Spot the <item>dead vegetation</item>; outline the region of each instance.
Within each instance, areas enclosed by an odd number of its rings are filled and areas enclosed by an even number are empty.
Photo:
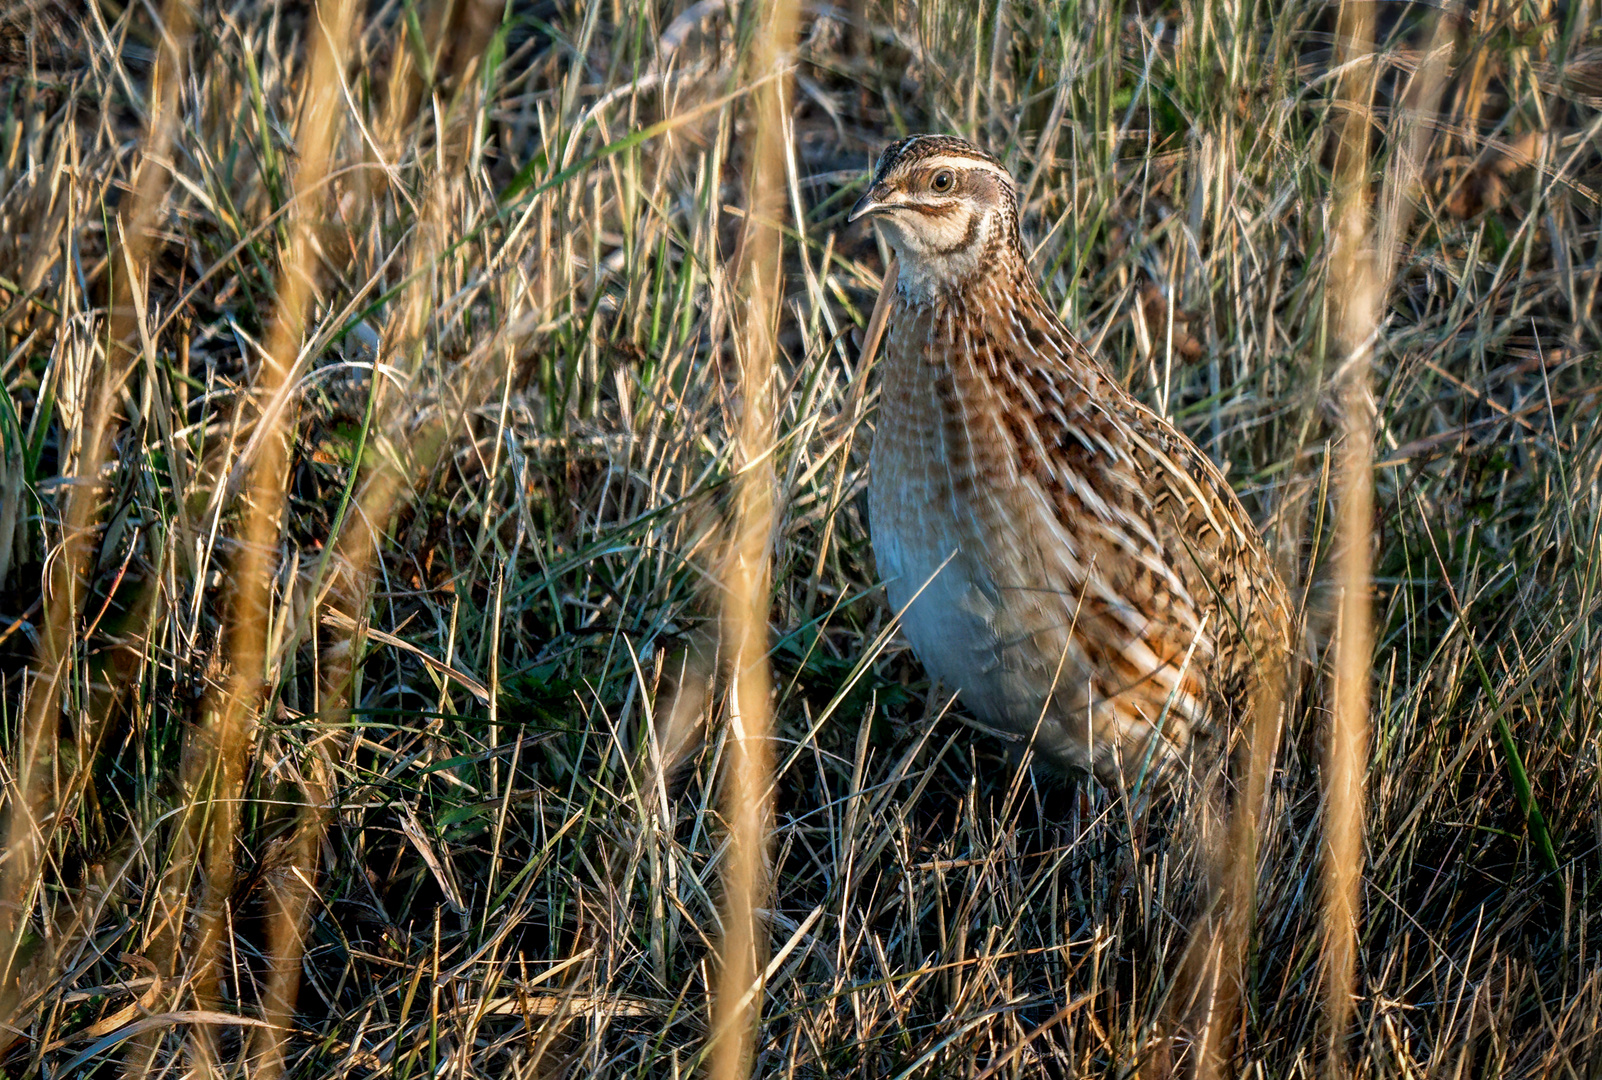
[[[843,218],[880,143],[908,130],[957,130],[993,149],[1020,177],[1045,292],[1141,398],[1171,415],[1229,470],[1305,597],[1318,675],[1298,706],[1269,789],[1230,1073],[1275,1078],[1322,1074],[1330,1045],[1322,876],[1331,668],[1339,566],[1362,567],[1335,532],[1355,408],[1372,438],[1372,669],[1355,872],[1349,1037],[1335,1062],[1354,1076],[1593,1076],[1602,1057],[1598,800],[1601,532],[1597,38],[1587,6],[1375,7],[1374,49],[1352,52],[1334,6],[801,5],[794,65],[776,76],[752,59],[761,6],[567,3],[328,5],[37,3],[0,14],[0,757],[8,825],[4,893],[6,1075],[685,1075],[706,1069],[728,867],[729,704],[717,642],[730,522],[750,497],[751,220],[784,236],[769,429],[773,823],[756,910],[754,1074],[765,1076],[1150,1076],[1187,1059],[1164,1020],[1202,899],[1185,852],[1104,792],[1047,787],[929,693],[877,590],[860,497],[876,392],[855,347],[881,281],[878,244]],[[1380,292],[1365,384],[1350,381],[1349,278],[1335,256],[1341,191],[1367,191],[1365,262]],[[776,168],[756,168],[758,93],[784,93]],[[1350,122],[1367,149],[1342,164],[1335,134]]]

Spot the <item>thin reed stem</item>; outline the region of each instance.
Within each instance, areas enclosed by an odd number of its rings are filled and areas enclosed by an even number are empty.
[[[1346,1041],[1355,990],[1360,894],[1364,863],[1363,838],[1373,644],[1370,555],[1373,523],[1373,404],[1370,394],[1370,369],[1382,291],[1371,245],[1369,185],[1371,108],[1375,77],[1372,4],[1348,0],[1342,4],[1338,32],[1342,72],[1336,100],[1340,113],[1332,215],[1333,248],[1329,276],[1330,337],[1337,361],[1335,380],[1343,427],[1337,479],[1335,583],[1338,597],[1332,715],[1325,760],[1323,943],[1325,1022],[1330,1039],[1325,1074],[1334,1077],[1346,1074]]]
[[[199,736],[207,766],[206,781],[195,790],[207,807],[201,898],[190,968],[198,1004],[207,1009],[216,1001],[220,957],[235,880],[234,858],[245,769],[275,654],[273,589],[279,575],[279,556],[289,464],[289,441],[295,426],[294,377],[300,367],[306,322],[319,272],[316,234],[321,218],[321,200],[306,195],[289,216],[289,239],[276,280],[276,304],[252,388],[257,427],[248,445],[255,447],[243,490],[243,516],[237,560],[231,568],[231,612],[224,641],[231,673],[224,689],[209,699]],[[343,128],[344,98],[340,88],[355,5],[351,0],[319,4],[308,27],[310,56],[297,137],[298,162],[292,192],[318,193],[331,169]],[[256,1075],[271,1080],[283,1070],[282,1040],[291,1023],[299,978],[302,930],[309,901],[297,876],[312,860],[305,848],[309,831],[301,827],[291,841],[290,868],[269,906],[268,970],[262,1008],[268,1025],[257,1052]],[[317,799],[316,764],[310,764],[308,794]]]
[[[771,891],[769,844],[772,817],[771,680],[767,659],[775,482],[770,452],[774,442],[772,396],[783,276],[781,223],[785,212],[785,143],[788,138],[787,77],[765,83],[754,95],[755,136],[748,168],[749,206],[741,250],[743,338],[737,341],[743,411],[735,461],[742,464],[724,572],[723,651],[732,671],[729,698],[729,754],[724,776],[723,811],[729,829],[717,986],[714,998],[710,1074],[715,1080],[739,1080],[751,1074],[754,1036],[761,1013],[762,991],[759,981],[767,950],[759,913]],[[797,28],[796,6],[786,0],[773,0],[762,14],[750,60],[752,76],[759,78],[788,66]]]

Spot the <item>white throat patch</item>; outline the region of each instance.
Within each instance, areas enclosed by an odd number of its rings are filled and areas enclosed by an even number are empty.
[[[970,278],[982,269],[981,260],[990,247],[990,234],[997,226],[994,220],[981,221],[972,241],[965,244],[973,211],[952,213],[946,220],[917,217],[916,211],[900,210],[884,215],[879,222],[888,243],[897,254],[899,266],[898,290],[909,302],[921,306],[942,295],[948,295],[958,283]]]

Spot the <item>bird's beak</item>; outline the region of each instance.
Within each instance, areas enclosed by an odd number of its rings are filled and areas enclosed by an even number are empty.
[[[888,208],[889,204],[890,190],[887,184],[873,185],[856,203],[847,218],[847,223],[852,223],[869,214]]]

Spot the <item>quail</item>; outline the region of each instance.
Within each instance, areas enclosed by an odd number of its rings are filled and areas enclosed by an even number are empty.
[[[895,256],[896,278],[885,321],[881,396],[870,459],[869,516],[874,557],[905,636],[922,665],[984,724],[1030,741],[1039,760],[1064,771],[1129,785],[1181,773],[1203,744],[1221,747],[1270,666],[1289,654],[1292,606],[1258,531],[1219,469],[1189,438],[1130,394],[1060,321],[1036,284],[1020,234],[1017,186],[1001,162],[962,138],[920,134],[887,146],[848,221],[873,216]]]

